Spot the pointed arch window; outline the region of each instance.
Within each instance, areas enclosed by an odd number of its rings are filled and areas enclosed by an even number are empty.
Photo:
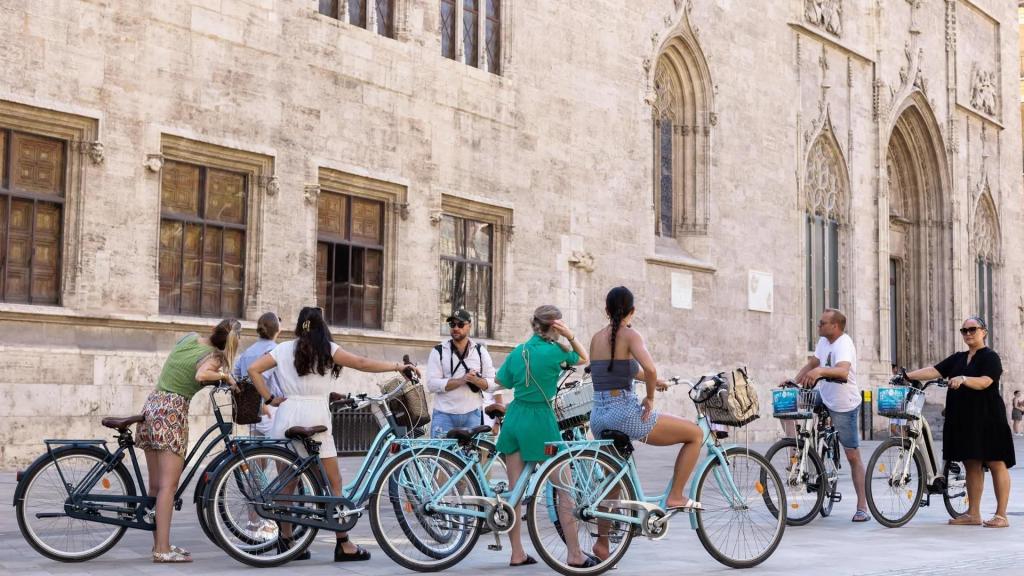
[[[808,349],[813,349],[818,338],[816,322],[821,312],[826,308],[838,308],[840,304],[840,267],[841,241],[840,234],[846,202],[846,187],[847,179],[843,161],[829,129],[816,139],[808,157],[804,183],[806,202],[805,228],[807,325]]]
[[[708,200],[710,184],[711,134],[715,119],[711,101],[712,87],[704,58],[691,34],[681,33],[667,43],[658,58],[653,79],[654,95],[652,113],[653,126],[655,231],[658,236],[667,237],[706,234],[708,226]]]
[[[995,346],[995,280],[999,249],[999,226],[994,203],[987,189],[979,199],[975,214],[972,235],[974,250],[977,298],[977,314],[984,319],[988,327],[988,346]]]

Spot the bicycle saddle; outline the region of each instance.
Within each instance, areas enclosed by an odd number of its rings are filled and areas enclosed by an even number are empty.
[[[120,432],[124,432],[127,428],[133,424],[140,423],[145,419],[143,415],[134,415],[127,417],[107,417],[102,419],[101,424],[105,427],[115,429]]]
[[[614,448],[624,456],[628,456],[633,453],[634,447],[628,435],[618,430],[604,430],[601,434],[601,440],[612,440]]]
[[[491,427],[486,425],[482,425],[471,428],[454,428],[448,431],[445,438],[451,439],[455,439],[459,441],[468,441],[480,434],[491,431]]]
[[[285,432],[286,438],[293,439],[300,439],[309,438],[317,434],[322,433],[327,431],[327,427],[323,425],[319,425],[311,427],[295,426],[288,428]]]
[[[488,405],[484,411],[487,416],[493,419],[498,419],[496,418],[503,417],[506,413],[506,408],[504,405],[496,404]]]

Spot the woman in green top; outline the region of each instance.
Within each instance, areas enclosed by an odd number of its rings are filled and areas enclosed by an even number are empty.
[[[545,460],[544,447],[546,442],[560,441],[561,437],[553,408],[553,402],[563,363],[570,366],[588,363],[587,350],[576,340],[572,331],[561,321],[562,315],[557,307],[550,305],[537,307],[531,322],[534,335],[526,342],[517,346],[506,358],[496,377],[496,383],[500,386],[514,391],[514,399],[507,410],[497,444],[497,450],[505,455],[510,485],[514,486],[522,473],[526,462],[537,462]],[[512,546],[511,566],[535,564],[536,560],[527,555],[522,545],[519,519],[521,515],[517,507],[515,524],[509,535]],[[589,561],[576,545],[575,550],[570,550],[568,561],[574,565],[584,566]],[[567,338],[569,347],[556,342],[561,337]]]
[[[174,497],[183,468],[188,442],[188,411],[191,398],[201,387],[203,382],[227,380],[234,386],[235,382],[230,374],[232,361],[237,350],[241,325],[236,319],[227,319],[220,322],[209,337],[201,337],[195,333],[190,333],[179,340],[165,362],[155,391],[150,394],[143,407],[144,421],[138,425],[136,446],[145,451],[149,478],[149,494],[156,497],[153,562],[162,563],[191,562],[191,554],[185,550],[169,544],[169,533]]]

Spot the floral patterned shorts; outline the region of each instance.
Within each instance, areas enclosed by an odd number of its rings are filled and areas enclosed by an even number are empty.
[[[188,413],[190,401],[181,395],[164,391],[156,390],[149,395],[143,407],[144,422],[137,424],[136,446],[141,449],[173,452],[185,458],[188,442]]]

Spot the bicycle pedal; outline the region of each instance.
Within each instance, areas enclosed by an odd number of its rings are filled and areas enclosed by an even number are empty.
[[[487,549],[491,551],[502,551],[504,547],[500,544],[488,544]]]
[[[837,492],[836,492],[832,494],[832,501],[835,502],[841,502],[842,498],[842,494]]]

